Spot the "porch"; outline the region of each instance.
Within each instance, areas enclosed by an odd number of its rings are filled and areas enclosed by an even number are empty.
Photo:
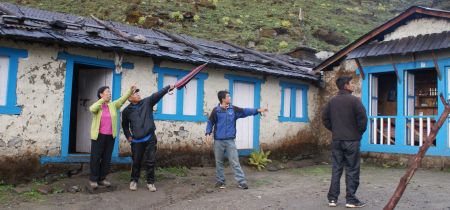
[[[432,60],[403,63],[392,65],[368,66],[363,69],[367,76],[363,81],[362,90],[362,101],[368,112],[368,125],[366,133],[363,136],[361,150],[369,152],[381,152],[407,154],[415,154],[423,144],[440,114],[444,108],[439,99],[439,93],[443,93],[448,99],[450,91],[447,83],[450,79],[448,74],[450,63],[450,59],[443,59],[438,62],[438,70]],[[427,155],[443,156],[450,156],[450,147],[448,139],[449,134],[448,119],[439,132],[428,152]]]

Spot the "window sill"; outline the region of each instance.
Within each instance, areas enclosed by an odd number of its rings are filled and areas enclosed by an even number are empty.
[[[279,121],[282,122],[309,122],[309,119],[307,117],[303,118],[298,118],[284,117],[280,117],[282,116],[278,117]]]
[[[157,120],[176,121],[181,121],[200,122],[205,122],[207,121],[207,117],[202,115],[193,116],[185,115],[177,115],[165,114],[155,113],[154,115],[154,119]]]
[[[12,115],[20,115],[22,110],[22,107],[18,106],[0,106],[0,116],[1,114]]]

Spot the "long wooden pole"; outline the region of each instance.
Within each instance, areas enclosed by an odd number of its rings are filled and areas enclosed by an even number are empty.
[[[126,39],[135,42],[144,44],[149,42],[147,40],[144,36],[141,35],[139,36],[132,36],[126,33],[119,30],[99,19],[93,15],[91,13],[90,17],[100,25],[113,32],[119,36]]]
[[[295,69],[308,72],[308,73],[312,73],[312,71],[308,69],[297,66],[286,62],[275,58],[274,57],[270,57],[254,50],[248,49],[234,44],[226,41],[221,41],[224,43],[231,46],[239,49],[247,53],[253,54],[263,58],[274,62],[278,64],[279,65],[287,67],[293,69]]]
[[[401,198],[406,188],[413,176],[415,172],[418,168],[428,149],[432,144],[433,140],[435,139],[437,134],[439,130],[447,119],[450,112],[450,106],[445,100],[441,92],[440,98],[445,107],[444,111],[440,116],[438,121],[433,126],[430,133],[426,138],[425,142],[420,148],[418,154],[414,158],[411,164],[403,176],[400,180],[398,185],[394,193],[386,205],[382,210],[393,210]]]

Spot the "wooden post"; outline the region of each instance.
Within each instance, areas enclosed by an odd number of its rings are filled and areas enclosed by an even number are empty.
[[[363,80],[365,79],[365,75],[363,71],[362,65],[360,63],[359,59],[357,58],[356,57],[355,61],[357,65],[358,69]]]
[[[391,55],[389,56],[393,67],[398,81],[400,84],[401,81],[399,75],[398,70],[394,61],[393,60],[392,56]]]
[[[438,64],[436,56],[434,52],[435,51],[432,51],[432,55],[434,64],[437,72],[438,78],[439,76],[439,80],[442,80],[441,72]]]
[[[432,144],[433,140],[435,139],[437,134],[439,130],[447,119],[450,112],[450,105],[446,101],[441,92],[440,98],[445,107],[444,111],[440,116],[438,121],[434,124],[430,133],[426,138],[425,142],[423,144],[420,148],[418,154],[412,158],[411,164],[403,176],[400,180],[396,189],[389,201],[383,209],[384,210],[393,210],[396,206],[398,202],[401,198],[406,188],[413,176],[415,172],[418,168],[428,149]]]

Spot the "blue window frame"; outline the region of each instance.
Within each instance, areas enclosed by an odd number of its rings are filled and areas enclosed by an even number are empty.
[[[279,121],[284,122],[309,122],[308,113],[308,105],[307,101],[308,101],[307,93],[309,89],[309,86],[304,84],[300,84],[284,82],[280,82],[281,90],[281,108],[280,112]]]
[[[409,118],[414,117],[424,117],[422,116],[414,116],[414,114],[408,114],[407,105],[407,99],[410,98],[410,100],[414,99],[414,92],[408,93],[408,72],[412,73],[416,70],[435,68],[435,64],[433,60],[429,59],[427,60],[419,60],[411,62],[396,63],[399,79],[397,87],[397,115],[393,116],[395,119],[395,133],[393,134],[399,142],[394,145],[378,144],[372,144],[371,139],[371,123],[368,123],[367,130],[363,135],[361,143],[361,151],[366,152],[380,152],[389,153],[412,154],[417,154],[420,146],[414,146],[408,145],[407,139],[408,139],[407,126]],[[427,152],[426,156],[450,156],[449,149],[450,145],[448,133],[449,125],[448,121],[446,121],[436,136],[436,146],[430,148]],[[437,87],[438,93],[446,93],[450,96],[448,88],[449,77],[448,76],[448,72],[443,70],[450,69],[450,58],[446,57],[437,59],[438,66],[443,76],[441,80],[437,79]],[[384,65],[367,66],[363,67],[363,72],[369,75],[378,73],[389,72],[394,72],[393,64],[388,64]],[[370,84],[370,79],[367,78],[362,81],[361,98],[362,102],[365,107],[370,107],[370,93],[371,89]],[[439,100],[438,107],[438,115],[444,111],[444,106]],[[378,118],[385,118],[385,116],[378,116]],[[359,76],[359,71],[355,73]],[[410,88],[413,90],[416,88]]]
[[[16,93],[17,79],[18,66],[19,58],[25,58],[29,56],[26,50],[3,47],[0,47],[0,56],[7,58],[9,64],[4,67],[4,72],[8,76],[4,82],[0,82],[1,88],[0,86],[0,91],[3,91],[4,96],[2,96],[3,101],[0,105],[0,114],[19,115],[21,112],[21,107],[17,105],[17,97]],[[0,75],[1,78],[4,75]]]
[[[157,120],[191,121],[194,122],[206,122],[208,117],[203,114],[204,88],[204,81],[207,79],[208,75],[207,73],[199,73],[193,78],[197,81],[196,84],[196,89],[195,86],[193,92],[186,92],[191,91],[188,87],[175,91],[174,96],[173,96],[176,101],[170,111],[163,111],[164,107],[164,101],[168,102],[170,95],[169,97],[165,96],[158,104],[154,117]],[[164,67],[160,67],[155,65],[154,69],[154,73],[158,73],[158,90],[162,89],[166,85],[170,84],[164,84],[165,79],[171,83],[179,80],[191,71]],[[190,101],[196,104],[193,108],[191,103],[190,106],[186,104],[188,100],[184,96],[195,97],[194,101]]]

